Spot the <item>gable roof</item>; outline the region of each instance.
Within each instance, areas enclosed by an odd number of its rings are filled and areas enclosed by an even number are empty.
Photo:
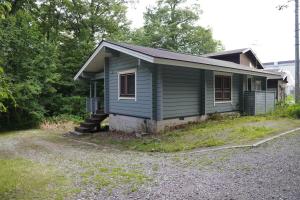
[[[262,70],[250,68],[243,65],[238,64],[226,61],[209,58],[202,56],[197,56],[193,55],[174,52],[162,49],[158,49],[130,44],[107,41],[102,40],[98,46],[74,78],[75,81],[81,74],[93,61],[100,54],[104,52],[103,49],[108,48],[124,53],[145,61],[152,63],[164,65],[170,65],[186,67],[202,69],[218,71],[237,73],[244,74],[248,74],[267,77],[277,77],[281,74],[271,72],[267,72]]]
[[[230,55],[237,54],[247,54],[253,59],[256,61],[260,69],[262,69],[264,68],[263,65],[256,55],[254,51],[250,48],[242,48],[240,49],[231,50],[216,52],[215,53],[203,54],[202,56],[213,58],[217,58],[218,57]]]

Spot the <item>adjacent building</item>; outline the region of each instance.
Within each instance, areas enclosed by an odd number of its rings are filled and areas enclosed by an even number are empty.
[[[286,95],[293,95],[294,97],[295,79],[295,60],[288,60],[284,61],[272,62],[263,63],[264,68],[269,71],[278,72],[285,76],[286,80],[286,86],[282,85],[282,87],[285,87],[285,91]],[[275,84],[274,82],[273,85]]]

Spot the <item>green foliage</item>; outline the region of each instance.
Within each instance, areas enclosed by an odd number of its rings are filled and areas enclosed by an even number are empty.
[[[287,98],[283,101],[277,103],[276,108],[271,114],[272,116],[281,117],[288,117],[298,119],[300,119],[300,106],[299,104],[295,104],[295,100],[293,96],[287,96]]]
[[[7,101],[11,101],[15,106],[15,100],[12,95],[11,89],[11,85],[6,77],[2,68],[0,67],[0,100],[0,112],[6,112],[7,110],[7,106],[6,108]]]
[[[300,119],[300,105],[298,104],[294,104],[296,105],[292,105],[287,108],[287,111],[288,115],[294,118]]]
[[[126,0],[81,0],[75,1],[67,0],[59,1],[37,0],[15,1],[0,0],[0,64],[6,72],[4,76],[1,70],[0,75],[1,86],[6,86],[0,88],[0,109],[7,112],[0,112],[0,130],[7,129],[17,129],[38,126],[44,119],[81,118],[85,115],[85,102],[84,98],[88,92],[87,81],[78,81],[74,82],[73,78],[80,67],[93,50],[98,42],[103,39],[109,39],[119,41],[128,41],[149,46],[166,48],[173,50],[198,54],[214,51],[220,47],[220,42],[213,40],[211,30],[196,25],[200,12],[198,4],[193,9],[181,7],[184,0],[159,0],[156,8],[149,8],[145,14],[145,26],[131,34],[126,16]],[[103,89],[103,82],[97,85]]]
[[[121,0],[96,0],[90,1],[86,0],[74,1],[67,0],[65,1],[27,0],[29,1],[0,1],[0,66],[4,67],[6,85],[11,85],[9,94],[7,88],[1,87],[0,91],[0,108],[8,112],[0,113],[0,129],[14,129],[38,126],[43,121],[45,117],[66,116],[78,116],[80,118],[85,115],[85,102],[84,98],[87,94],[88,90],[87,83],[83,81],[74,82],[73,77],[94,48],[96,44],[100,39],[107,38],[118,40],[124,38],[129,29],[126,17],[126,10],[125,1]],[[17,104],[9,100],[7,96],[13,96]],[[4,82],[2,70],[1,72],[1,86]]]
[[[173,51],[177,51],[185,53],[202,54],[216,51],[222,49],[221,42],[213,39],[211,30],[197,25],[201,11],[198,4],[192,5],[190,8],[182,6],[187,0],[159,0],[155,8],[148,8],[144,16],[145,22],[144,26],[133,33],[133,42],[136,43],[152,47],[168,49]]]
[[[5,0],[0,0],[0,19],[4,19],[7,15],[8,13],[11,9],[11,3],[9,1]]]

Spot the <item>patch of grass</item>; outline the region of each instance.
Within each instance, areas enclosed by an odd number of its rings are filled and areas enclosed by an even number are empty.
[[[160,134],[152,135],[142,138],[133,138],[129,139],[115,138],[109,138],[99,139],[97,140],[103,143],[108,143],[122,148],[146,152],[172,152],[188,150],[204,147],[210,147],[231,144],[240,144],[253,141],[254,140],[262,138],[280,131],[286,130],[294,126],[298,126],[299,121],[291,118],[283,118],[272,115],[266,115],[264,116],[251,116],[230,118],[214,120],[210,120],[200,123],[190,124],[180,129],[165,132]]]
[[[126,170],[122,168],[118,167],[110,168],[101,167],[97,167],[95,168],[91,166],[91,167],[87,168],[86,171],[81,174],[82,179],[83,177],[83,182],[86,184],[93,184],[99,189],[107,188],[110,189],[117,187],[119,187],[122,185],[126,185],[130,187],[132,192],[137,190],[138,186],[150,180],[150,179],[139,171],[135,170]]]
[[[0,199],[64,199],[72,193],[72,189],[68,180],[60,173],[56,170],[51,167],[44,165],[38,164],[28,160],[22,159],[8,159],[0,158]]]
[[[272,128],[263,126],[259,127],[255,126],[244,126],[234,129],[229,135],[229,139],[231,139],[233,141],[246,141],[253,140],[265,137],[267,135],[277,130],[274,128]]]
[[[0,132],[0,138],[8,137],[6,138],[13,137],[23,137],[23,136],[27,137],[36,136],[40,134],[41,132],[41,130],[39,129],[30,129],[30,130],[14,131],[12,131]]]

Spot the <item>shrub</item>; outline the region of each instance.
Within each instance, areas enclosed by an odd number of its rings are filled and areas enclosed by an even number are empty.
[[[296,105],[292,105],[287,108],[287,112],[289,116],[295,118],[300,119],[300,104],[294,104]]]
[[[277,104],[275,111],[272,112],[272,116],[279,117],[288,117],[300,119],[300,104],[292,104],[294,105],[283,103],[285,104]]]

